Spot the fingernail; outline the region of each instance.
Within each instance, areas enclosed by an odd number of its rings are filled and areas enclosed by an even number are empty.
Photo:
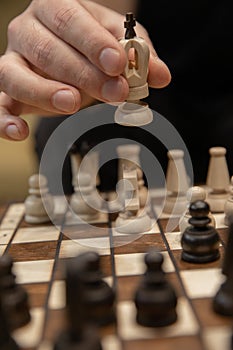
[[[12,139],[16,140],[20,140],[21,139],[21,135],[19,131],[19,130],[15,124],[11,124],[7,126],[5,130],[7,136]]]
[[[113,74],[118,72],[118,68],[120,60],[120,54],[117,50],[110,48],[105,48],[101,53],[99,57],[99,60],[102,67],[107,74]]]
[[[105,83],[102,88],[102,96],[105,100],[113,102],[119,102],[123,100],[123,90],[122,92],[123,85],[122,80],[117,78],[118,79],[111,79],[106,82]]]
[[[72,92],[68,90],[60,90],[53,95],[51,101],[52,101],[52,105],[57,109],[63,112],[72,112],[75,108],[75,98]]]

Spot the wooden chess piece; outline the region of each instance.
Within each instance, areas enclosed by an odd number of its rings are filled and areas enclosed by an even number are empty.
[[[138,187],[139,201],[140,208],[144,208],[147,206],[149,206],[150,199],[149,198],[149,193],[148,189],[145,185],[145,183],[143,177],[143,173],[142,169],[138,167],[137,170]]]
[[[21,349],[19,347],[11,336],[6,316],[6,313],[3,306],[3,302],[1,299],[1,295],[0,298],[0,349],[3,350],[17,350]]]
[[[220,255],[219,251],[220,241],[219,235],[217,231],[214,227],[209,225],[211,219],[208,217],[209,211],[209,206],[207,202],[198,200],[190,204],[189,210],[191,217],[189,220],[190,227],[189,225],[184,231],[181,238],[182,254],[181,256],[182,260],[192,263],[205,263],[217,260]]]
[[[43,175],[39,174],[35,174],[29,177],[29,195],[26,199],[24,205],[25,203],[25,222],[32,224],[39,224],[49,222],[53,218],[54,214],[54,203],[53,198],[49,192],[47,185],[47,178]]]
[[[16,277],[12,271],[13,265],[13,261],[10,255],[4,254],[0,259],[0,298],[2,301],[5,312],[7,319],[9,329],[12,331],[25,325],[29,323],[31,318],[30,315],[28,295],[24,288],[20,285],[16,283]]]
[[[168,159],[168,164],[166,176],[166,187],[168,193],[165,202],[163,210],[164,212],[169,214],[180,215],[184,213],[186,209],[186,193],[189,187],[188,178],[184,162],[184,154],[183,150],[178,149],[174,149],[167,152]]]
[[[228,238],[225,250],[225,254],[222,269],[222,274],[224,275],[225,279],[221,285],[213,299],[213,308],[215,312],[221,315],[233,317],[233,256],[232,252],[233,246],[233,216],[228,218],[229,220]]]
[[[186,195],[187,203],[187,210],[183,216],[182,215],[179,221],[179,228],[181,232],[185,232],[184,231],[190,224],[189,225],[189,220],[191,217],[190,213],[189,212],[189,208],[190,204],[198,200],[206,200],[206,192],[204,188],[198,186],[194,186],[190,188],[189,188]],[[208,215],[208,216],[210,219],[211,220],[210,223],[211,226],[216,227],[216,222],[214,217],[210,211]]]
[[[163,261],[164,259],[162,254],[158,252],[152,251],[145,254],[145,264],[147,265],[147,269],[135,295],[135,303],[137,311],[136,321],[141,325],[148,327],[161,327],[170,325],[177,321],[177,317],[176,307],[177,303],[177,297],[174,288],[167,280],[164,272],[162,268]]]
[[[86,173],[79,172],[77,176],[77,184],[75,187],[75,191],[72,195],[70,201],[70,206],[73,211],[81,220],[90,221],[98,219],[100,212],[101,204],[101,200],[97,193],[96,189],[92,184],[90,174]]]
[[[213,147],[209,149],[210,156],[210,160],[208,170],[206,183],[209,188],[206,201],[207,201],[210,207],[211,212],[215,213],[216,212],[224,212],[225,203],[228,198],[229,194],[229,188],[230,180],[229,173],[226,160],[226,148],[222,147]]]
[[[141,100],[149,95],[148,83],[147,82],[149,57],[149,47],[143,38],[137,37],[134,29],[136,22],[133,13],[127,13],[124,25],[126,29],[125,38],[121,39],[120,42],[126,52],[128,58],[128,62],[123,73],[129,85],[129,94],[126,101],[117,108],[115,114],[115,122],[122,125],[129,126],[139,126],[149,124],[153,119],[153,114],[147,104]],[[133,51],[135,57],[130,57]]]
[[[59,336],[56,340],[54,346],[53,350],[102,350],[101,344],[96,326],[88,318],[84,304],[85,290],[83,278],[85,273],[85,261],[80,260],[79,258],[78,265],[75,257],[67,262],[65,275],[66,291],[66,306],[67,324],[66,328]]]
[[[115,230],[120,233],[129,234],[139,234],[151,230],[153,223],[150,217],[147,212],[146,208],[140,208],[140,204],[139,197],[138,188],[137,169],[133,168],[128,169],[123,169],[124,187],[124,208],[119,214],[115,222]]]
[[[104,326],[112,324],[116,321],[115,306],[115,293],[108,283],[104,281],[103,276],[100,265],[100,258],[99,254],[95,252],[90,251],[81,254],[76,257],[76,266],[82,267],[77,269],[77,273],[80,274],[81,279],[82,279],[84,295],[83,298],[83,303],[87,319],[92,323],[98,326]]]
[[[229,224],[229,219],[233,214],[233,177],[232,175],[231,179],[230,194],[228,198],[225,203],[224,208],[224,212],[225,214],[224,219],[224,223],[227,227]]]

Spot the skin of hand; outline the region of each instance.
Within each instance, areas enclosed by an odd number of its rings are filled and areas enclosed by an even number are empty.
[[[12,140],[24,140],[29,134],[28,124],[19,115],[33,113],[41,115],[57,115],[72,114],[96,100],[107,102],[120,102],[126,100],[128,93],[128,84],[122,75],[127,59],[125,52],[118,40],[124,36],[124,16],[108,8],[88,0],[33,0],[25,11],[10,22],[8,29],[8,46],[5,53],[0,58],[0,137]],[[160,88],[169,84],[171,78],[169,70],[165,63],[158,57],[146,31],[138,22],[136,28],[137,35],[143,37],[150,47],[150,55],[148,81],[149,85],[154,88]]]

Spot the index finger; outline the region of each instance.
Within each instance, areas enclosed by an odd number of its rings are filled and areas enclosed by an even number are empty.
[[[32,6],[32,10],[35,16],[48,28],[59,37],[84,55],[96,66],[105,73],[111,76],[116,76],[121,74],[124,69],[126,62],[126,55],[124,50],[114,36],[98,22],[94,15],[91,14],[79,1],[71,0],[68,2],[64,0],[52,0],[48,1],[42,0],[36,1],[36,6]],[[95,14],[103,20],[111,15],[114,25],[124,28],[123,20],[123,16],[102,6],[97,6],[94,11],[100,11],[102,14]]]

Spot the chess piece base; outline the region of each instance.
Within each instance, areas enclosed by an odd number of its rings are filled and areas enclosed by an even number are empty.
[[[181,256],[182,260],[192,263],[201,263],[199,264],[211,262],[216,260],[219,259],[220,256],[219,251],[217,251],[210,254],[201,256],[191,254],[191,253],[184,252],[183,251]]]
[[[145,232],[151,230],[152,226],[152,221],[148,214],[144,212],[137,216],[135,216],[127,217],[127,213],[120,213],[116,220],[115,224],[115,228],[117,232],[127,234],[137,234]]]
[[[36,217],[31,215],[25,215],[25,221],[30,224],[37,224],[46,223],[51,221],[49,217],[47,216]]]
[[[127,102],[123,102],[125,103],[120,104],[116,110],[115,115],[115,122],[121,125],[128,126],[141,126],[146,125],[152,122],[153,118],[153,114],[151,110],[148,106],[147,104],[139,104]]]

